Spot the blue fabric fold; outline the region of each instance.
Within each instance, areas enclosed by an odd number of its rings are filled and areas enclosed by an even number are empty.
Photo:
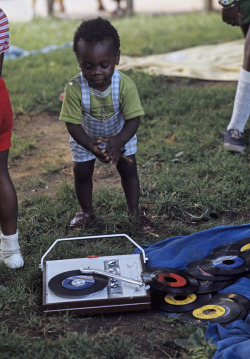
[[[250,314],[244,321],[242,320],[236,321],[224,327],[218,324],[208,324],[206,335],[206,340],[209,341],[217,346],[217,350],[212,359],[246,359],[250,357]]]
[[[185,269],[190,262],[201,259],[210,254],[213,249],[223,244],[234,242],[250,237],[250,224],[243,225],[223,226],[218,226],[204,231],[198,232],[185,236],[172,237],[156,243],[144,245],[141,246],[145,252],[148,261],[145,268],[160,267],[168,267],[178,269]],[[206,335],[207,341],[211,340],[213,344],[217,345],[217,350],[212,359],[246,359],[250,358],[250,315],[244,320],[238,320],[224,327],[218,324],[213,324],[209,323],[207,328]],[[224,293],[238,293],[250,299],[250,279],[243,276],[238,279],[230,286],[218,291]],[[136,248],[135,253],[140,253],[140,249]]]

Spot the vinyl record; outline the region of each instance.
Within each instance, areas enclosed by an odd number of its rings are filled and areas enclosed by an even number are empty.
[[[250,237],[246,238],[245,238],[236,242],[231,243],[230,249],[233,250],[237,250],[241,252],[249,251],[250,249]]]
[[[142,278],[145,283],[150,285],[152,288],[157,289],[163,291],[174,293],[193,293],[197,291],[200,286],[199,281],[195,278],[189,275],[186,271],[165,267],[153,267],[142,273]]]
[[[189,274],[201,280],[218,281],[228,281],[232,279],[240,277],[238,276],[240,275],[233,274],[235,275],[230,274],[226,275],[214,275],[204,270],[200,267],[200,265],[202,262],[202,260],[197,260],[192,262],[187,265],[186,270]]]
[[[210,254],[212,255],[215,254],[226,254],[227,252],[230,248],[233,243],[234,242],[230,242],[230,243],[223,244],[214,248],[211,252]]]
[[[249,299],[244,296],[237,293],[218,293],[214,295],[211,300],[211,303],[222,303],[226,301],[230,300],[240,305],[241,307],[241,312],[237,318],[235,320],[245,319],[245,318],[247,315],[248,311],[250,308],[250,303]]]
[[[250,278],[250,271],[249,271],[245,273],[244,272],[244,277]]]
[[[238,254],[234,251],[226,253],[228,254],[224,255],[210,255],[202,259],[200,263],[200,267],[205,271],[212,274],[217,275],[240,274],[250,270],[250,256],[247,256],[241,252]]]
[[[230,285],[234,282],[233,280],[223,281],[214,281],[204,280],[200,280],[200,289],[196,292],[200,294],[203,293],[208,293],[215,292],[226,287]]]
[[[151,296],[152,302],[152,306],[154,306],[158,309],[165,312],[178,313],[183,312],[190,311],[201,306],[206,304],[210,301],[211,297],[211,293],[204,294],[188,293],[182,294],[178,294],[168,293],[161,291],[155,291]]]
[[[107,286],[109,282],[108,278],[104,277],[100,275],[85,275],[80,272],[80,270],[74,270],[65,272],[59,274],[50,279],[48,283],[49,289],[57,295],[61,297],[68,298],[72,298],[76,297],[76,298],[87,295],[95,293],[103,289]]]
[[[205,305],[190,312],[186,312],[177,317],[181,320],[199,325],[200,324],[208,322],[213,323],[218,323],[222,325],[226,325],[237,319],[241,312],[241,306],[237,303],[229,300],[219,304],[209,303]]]

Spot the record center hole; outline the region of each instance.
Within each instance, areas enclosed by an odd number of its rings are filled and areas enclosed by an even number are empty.
[[[216,310],[212,309],[207,309],[203,311],[203,314],[207,315],[211,314],[215,314],[216,312]]]
[[[180,301],[188,299],[187,298],[187,296],[185,295],[178,295],[174,296],[174,299],[178,301],[179,300]]]
[[[178,280],[172,277],[165,276],[164,279],[168,282],[172,283],[176,283],[177,281]]]
[[[235,263],[234,262],[233,260],[226,260],[222,262],[224,263],[223,264],[227,265],[231,265]]]

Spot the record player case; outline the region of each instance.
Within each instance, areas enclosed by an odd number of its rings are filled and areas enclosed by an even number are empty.
[[[41,259],[40,267],[43,272],[43,301],[42,303],[43,311],[48,314],[54,314],[67,311],[80,315],[146,310],[151,310],[151,297],[147,286],[142,280],[141,274],[145,270],[145,266],[147,259],[144,250],[131,238],[125,234],[115,234],[111,235],[104,235],[80,237],[66,238],[57,239],[46,252]],[[113,255],[100,257],[92,256],[85,258],[79,258],[55,260],[45,260],[45,258],[58,243],[64,241],[88,240],[97,239],[113,239],[118,238],[129,240],[133,244],[142,251],[138,254]],[[108,285],[104,288],[93,293],[85,295],[74,295],[74,292],[69,290],[70,294],[65,297],[56,293],[53,287],[51,291],[49,284],[51,279],[57,276],[61,277],[60,273],[67,278],[67,272],[78,270],[87,271],[93,270],[103,273],[108,280]],[[95,272],[88,274],[95,277]]]

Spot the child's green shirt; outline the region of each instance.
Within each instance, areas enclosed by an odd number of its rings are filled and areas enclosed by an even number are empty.
[[[122,112],[125,121],[136,117],[140,117],[144,115],[144,111],[142,107],[138,92],[135,83],[126,75],[120,72],[121,76],[120,82],[119,95],[120,108]],[[69,81],[65,88],[65,91],[63,103],[59,119],[63,121],[75,124],[81,124],[82,120],[82,105],[81,88],[77,79],[79,74]],[[90,115],[95,118],[102,120],[101,110],[102,112],[101,103],[109,119],[114,115],[114,111],[112,101],[112,92],[107,90],[99,96],[99,102],[97,98],[97,91],[90,91]],[[105,96],[105,92],[107,92],[108,96]]]

